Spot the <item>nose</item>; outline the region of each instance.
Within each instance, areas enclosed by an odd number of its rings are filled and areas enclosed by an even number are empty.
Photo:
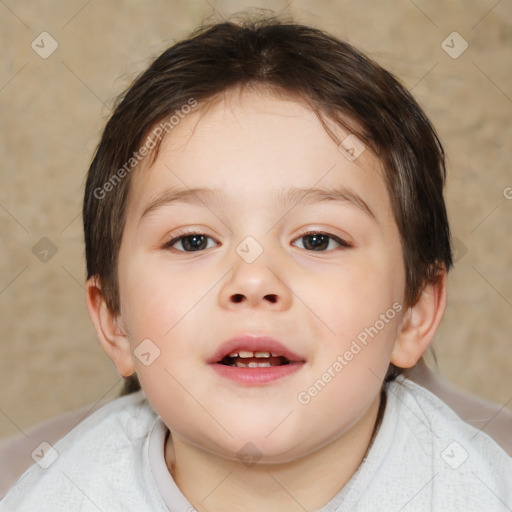
[[[272,267],[268,265],[269,260],[262,255],[256,260],[249,263],[240,258],[235,261],[232,270],[221,289],[218,297],[222,307],[229,309],[247,308],[279,311],[289,309],[293,295],[286,283],[287,279],[281,267],[274,261]]]

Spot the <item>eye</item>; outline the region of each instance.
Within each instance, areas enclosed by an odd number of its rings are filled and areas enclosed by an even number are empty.
[[[324,250],[328,247],[330,243],[330,239],[342,247],[347,248],[353,247],[349,243],[338,237],[334,235],[323,232],[311,231],[301,235],[301,236],[295,240],[304,240],[307,242],[303,246],[303,248],[309,250],[325,252]]]
[[[176,245],[181,246],[183,250],[179,249],[173,249],[182,252],[197,252],[211,247],[207,247],[207,239],[214,240],[210,237],[209,237],[202,233],[196,232],[181,234],[173,238],[164,244],[163,249],[174,248],[173,246]]]
[[[208,249],[208,240],[213,240],[213,238],[209,237],[203,233],[197,232],[191,232],[189,233],[184,233],[174,237],[163,245],[163,249],[171,248],[180,252],[196,252]],[[340,247],[348,248],[352,247],[349,243],[338,237],[328,233],[316,231],[311,231],[301,235],[297,240],[305,240],[302,248],[319,252],[323,252],[330,247],[332,241]],[[182,248],[175,248],[176,245]]]

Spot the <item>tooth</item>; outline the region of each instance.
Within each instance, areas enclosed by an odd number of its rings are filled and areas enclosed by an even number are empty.
[[[261,351],[259,352],[255,352],[254,355],[255,357],[259,357],[268,358],[270,357],[270,353],[265,351]]]
[[[272,357],[279,357],[279,354],[274,352],[271,353]]]
[[[238,353],[236,352],[232,352],[234,353],[229,354],[229,357],[235,358],[233,357],[238,357]]]
[[[244,350],[240,351],[238,355],[239,355],[240,358],[249,358],[254,356],[253,352],[251,351],[242,351]]]
[[[266,367],[270,367],[271,366],[270,363],[266,362],[259,363],[257,362],[249,362],[247,366],[250,368]]]

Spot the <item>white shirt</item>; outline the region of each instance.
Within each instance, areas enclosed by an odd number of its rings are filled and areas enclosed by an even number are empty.
[[[318,512],[416,511],[478,511],[495,512],[512,510],[512,459],[490,437],[464,422],[436,396],[410,380],[400,376],[386,386],[387,402],[382,422],[368,453],[356,472],[340,492]],[[170,512],[195,512],[193,508],[177,486],[167,468],[164,457],[164,445],[168,429],[151,407],[142,391],[113,400],[91,415],[55,444],[53,449],[45,449],[45,455],[25,472],[0,503],[0,512]]]

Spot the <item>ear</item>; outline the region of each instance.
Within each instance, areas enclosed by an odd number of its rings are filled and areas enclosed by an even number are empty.
[[[108,308],[101,289],[97,276],[94,276],[86,281],[86,304],[100,342],[103,348],[116,367],[120,376],[127,377],[135,373],[135,367],[131,351],[129,339],[127,335],[120,327],[118,323],[118,315],[112,313]]]
[[[410,368],[415,365],[429,346],[440,323],[446,307],[446,283],[447,273],[443,269],[438,275],[437,280],[426,285],[417,302],[406,311],[402,319],[401,325],[391,356],[391,362],[396,366],[402,368]]]

